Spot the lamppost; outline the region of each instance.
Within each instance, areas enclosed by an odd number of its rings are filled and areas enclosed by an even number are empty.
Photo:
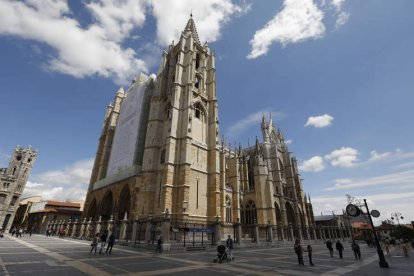
[[[403,220],[404,218],[400,212],[395,212],[391,213],[391,219],[394,220],[392,221],[397,220],[398,225],[400,226],[400,219]]]
[[[358,199],[356,199],[347,193],[348,203],[349,203],[346,209],[347,214],[354,217],[359,216],[361,212],[359,207],[365,206],[370,223],[372,228],[378,255],[379,257],[379,266],[383,268],[388,268],[389,266],[385,259],[384,255],[377,236],[370,212],[367,204],[366,199],[363,199],[364,203],[363,205]],[[379,217],[380,213],[376,210],[373,210],[372,213],[374,217]]]

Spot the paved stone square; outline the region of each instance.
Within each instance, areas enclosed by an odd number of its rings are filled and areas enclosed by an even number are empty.
[[[375,249],[361,245],[362,253],[362,260],[355,260],[351,251],[349,242],[345,242],[344,259],[339,259],[337,254],[332,259],[323,244],[313,246],[313,258],[315,266],[310,266],[305,255],[305,267],[298,266],[293,249],[285,247],[239,248],[234,250],[235,261],[228,263],[213,263],[216,253],[215,248],[211,248],[204,251],[184,251],[161,254],[142,249],[115,245],[111,255],[89,255],[90,242],[70,239],[62,239],[55,237],[47,237],[40,235],[27,236],[20,238],[13,238],[9,235],[5,235],[0,241],[0,275],[80,275],[180,275],[322,275],[414,275],[414,268],[413,257],[402,257],[399,249],[394,249],[387,258],[390,268],[382,269],[378,267],[378,257]],[[414,250],[410,250],[411,256]]]

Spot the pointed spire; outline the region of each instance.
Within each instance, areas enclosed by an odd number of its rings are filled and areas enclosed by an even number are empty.
[[[311,203],[311,198],[309,194],[308,195],[309,203]]]
[[[261,154],[260,145],[259,141],[257,136],[256,135],[255,150],[255,155],[257,156]]]
[[[307,203],[307,197],[305,193],[304,198],[305,203]]]
[[[188,33],[186,32],[192,33],[194,40],[199,44],[201,44],[199,39],[195,24],[194,19],[193,21],[192,12],[190,15],[190,19],[188,21],[184,31],[184,32]]]
[[[123,87],[121,86],[116,93],[117,94],[125,94]]]

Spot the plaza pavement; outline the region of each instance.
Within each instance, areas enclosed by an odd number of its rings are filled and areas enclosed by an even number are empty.
[[[378,257],[375,249],[361,245],[362,255],[362,260],[354,260],[349,242],[344,242],[344,259],[339,259],[337,254],[332,259],[323,244],[313,246],[313,259],[315,266],[310,266],[305,255],[305,266],[299,266],[292,247],[278,247],[246,248],[234,250],[235,261],[221,264],[212,262],[216,254],[215,247],[204,251],[184,251],[159,254],[148,250],[130,247],[115,245],[111,255],[89,255],[90,242],[86,241],[36,235],[17,238],[6,235],[0,241],[0,275],[32,275],[36,276],[47,275],[161,275],[286,275],[318,275],[322,276],[335,275],[373,275],[377,276],[388,275],[414,275],[414,268],[413,255],[408,258],[402,257],[399,249],[395,249],[386,258],[391,268],[387,269],[379,268],[378,263]],[[411,248],[410,255],[414,254]]]

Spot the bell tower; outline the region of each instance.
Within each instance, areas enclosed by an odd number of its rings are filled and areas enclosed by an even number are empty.
[[[215,77],[215,65],[214,56],[207,44],[202,45],[199,39],[194,20],[190,17],[177,44],[172,43],[164,53],[157,77],[155,92],[151,100],[144,154],[143,169],[144,190],[153,200],[153,214],[163,213],[167,208],[172,216],[179,219],[188,219],[204,221],[211,220],[220,214],[219,209],[220,191],[219,182],[220,178],[218,140],[218,131],[219,127]]]
[[[29,175],[37,156],[37,151],[32,149],[30,146],[26,149],[17,145],[11,157],[8,168],[0,169],[0,226],[4,232],[10,228],[14,218],[14,216],[19,204],[20,197],[23,192]]]

